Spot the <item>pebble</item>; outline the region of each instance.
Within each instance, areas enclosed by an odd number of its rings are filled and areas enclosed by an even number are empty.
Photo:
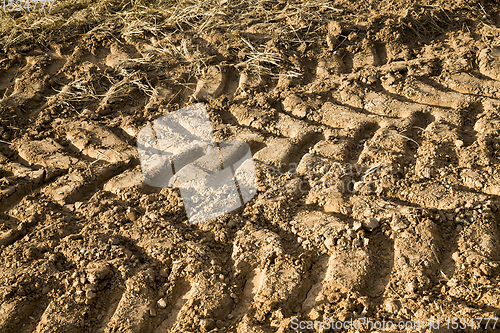
[[[397,261],[398,265],[404,267],[406,264],[407,266],[407,259],[405,258],[406,257],[400,256]]]
[[[213,319],[203,319],[201,320],[200,321],[200,326],[204,328],[206,331],[210,330],[215,327],[215,323]]]
[[[92,264],[92,267],[88,268],[87,271],[87,278],[89,282],[93,284],[97,283],[106,277],[110,272],[110,268],[108,264]]]
[[[362,223],[358,221],[357,221],[353,223],[353,230],[356,231],[357,231],[362,228]]]
[[[160,271],[160,276],[164,277],[168,277],[169,275],[169,269],[167,268],[162,268]]]
[[[158,307],[162,309],[166,307],[166,303],[164,299],[162,298],[160,298],[157,302]]]
[[[405,229],[407,226],[400,218],[395,215],[394,215],[390,224],[391,224],[392,229],[397,232]]]
[[[137,215],[135,211],[131,211],[127,213],[126,212],[126,217],[131,221],[136,221],[137,219]]]
[[[85,290],[88,291],[96,291],[96,286],[93,284],[85,284]]]
[[[455,279],[453,278],[447,281],[447,286],[451,288],[455,287],[457,286],[457,282],[459,282]]]
[[[415,282],[411,282],[407,284],[406,288],[406,292],[411,294],[415,292],[417,288],[417,284]]]
[[[327,237],[324,243],[326,247],[328,250],[332,250],[334,247],[334,241],[332,237],[328,237],[328,239]]]
[[[378,219],[371,217],[373,218],[367,218],[363,224],[363,227],[368,230],[371,231],[378,227],[379,226],[379,222]]]
[[[389,298],[389,299],[386,300],[384,305],[385,307],[386,312],[393,314],[396,314],[399,310],[400,308],[398,304],[393,300]]]

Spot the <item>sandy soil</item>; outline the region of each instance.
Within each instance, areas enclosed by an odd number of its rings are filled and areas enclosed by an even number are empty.
[[[257,3],[254,11],[273,13],[267,18],[238,22],[201,32],[184,23],[164,28],[161,34],[144,29],[136,34],[120,34],[119,24],[109,19],[110,30],[94,29],[59,40],[13,45],[0,54],[0,332],[290,332],[293,320],[354,319],[421,321],[500,317],[500,8],[494,4],[439,1],[425,6],[406,2],[369,2],[357,4],[341,1],[302,4],[271,1]],[[178,188],[155,188],[144,184],[136,146],[137,132],[150,121],[201,100],[206,104],[217,140],[243,140],[251,146],[258,177],[258,193],[248,204],[232,213],[190,226]],[[443,326],[431,332],[494,332],[499,330],[483,326],[453,330]],[[314,9],[319,17],[296,13]],[[280,38],[285,29],[294,40]]]

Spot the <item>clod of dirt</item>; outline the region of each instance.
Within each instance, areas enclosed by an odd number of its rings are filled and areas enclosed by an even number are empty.
[[[89,267],[86,270],[87,274],[87,278],[91,284],[94,284],[99,282],[105,278],[110,274],[110,269],[109,264],[103,263],[91,263]]]
[[[22,141],[19,145],[18,151],[20,156],[31,165],[37,165],[57,169],[67,169],[77,161],[75,158],[65,155],[63,147],[53,139],[49,138],[39,141]]]
[[[299,118],[304,118],[307,114],[307,108],[308,110],[307,104],[304,103],[301,98],[297,96],[292,94],[293,95],[287,96],[283,102],[284,109],[288,112]]]
[[[226,68],[218,66],[212,66],[207,69],[202,75],[197,84],[195,91],[193,95],[197,100],[201,101],[205,101],[209,98],[216,98],[221,95],[223,91],[227,81]]]
[[[377,218],[369,217],[371,218],[367,218],[363,223],[363,227],[367,230],[370,231],[372,231],[379,226],[379,222]]]

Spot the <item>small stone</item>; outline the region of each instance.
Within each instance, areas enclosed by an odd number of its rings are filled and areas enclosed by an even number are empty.
[[[369,218],[364,221],[363,226],[366,230],[371,231],[378,227],[379,226],[379,222],[378,219],[371,217],[373,218]]]
[[[384,302],[384,304],[386,312],[393,314],[397,314],[398,310],[399,312],[400,307],[393,299],[389,298]]]
[[[355,182],[353,186],[353,193],[358,193],[361,189],[363,187],[364,183],[363,181],[357,181],[359,182]]]
[[[362,223],[358,221],[355,221],[353,224],[353,228],[351,228],[355,231],[357,231],[361,229],[362,227]]]
[[[162,309],[164,309],[166,307],[166,303],[164,299],[162,298],[160,298],[157,302],[157,306]]]
[[[417,284],[415,282],[411,282],[407,284],[406,288],[406,292],[412,294],[415,292],[417,288]]]
[[[96,286],[93,284],[85,284],[85,286],[84,287],[86,291],[96,291]]]
[[[214,328],[215,327],[215,323],[213,319],[203,319],[201,320],[200,321],[200,326],[206,330],[208,331]]]
[[[332,250],[334,247],[334,241],[332,237],[328,237],[328,239],[327,237],[324,243],[326,247],[328,250]]]
[[[88,278],[91,283],[95,283],[98,282],[97,279],[96,275],[91,273],[91,274],[88,275]]]
[[[397,259],[397,261],[398,265],[402,267],[406,266],[407,264],[407,259],[405,257],[401,256]]]
[[[460,256],[459,252],[454,252],[451,257],[452,257],[452,258],[455,262],[459,262],[460,260]]]
[[[90,299],[93,298],[97,297],[96,296],[96,294],[92,291],[88,290],[87,292],[86,290],[86,297]]]
[[[155,311],[154,307],[151,307],[149,310],[150,317],[155,317],[156,315],[156,309]]]
[[[320,314],[316,309],[312,309],[309,314],[309,318],[313,320],[317,320],[321,315]]]
[[[95,284],[107,277],[110,272],[110,268],[108,264],[98,263],[93,263],[87,270],[87,278],[90,283]]]
[[[116,237],[112,237],[110,238],[109,238],[108,242],[112,244],[113,245],[119,245],[120,243],[120,239]]]
[[[134,211],[130,211],[126,213],[126,217],[131,221],[136,221],[138,216],[137,217],[137,213]]]
[[[465,143],[461,140],[457,140],[455,141],[455,145],[457,148],[461,148],[464,144]]]
[[[397,232],[404,230],[407,226],[398,216],[394,215],[392,219],[390,224],[392,229]]]
[[[168,268],[162,268],[160,271],[160,276],[164,277],[168,277],[169,276],[169,272]]]
[[[457,286],[458,282],[456,279],[453,278],[447,281],[447,285],[448,287],[453,288]]]
[[[331,193],[327,198],[326,203],[325,201],[324,208],[325,212],[327,212],[342,213],[344,209],[343,208],[345,207],[345,203],[341,193]]]

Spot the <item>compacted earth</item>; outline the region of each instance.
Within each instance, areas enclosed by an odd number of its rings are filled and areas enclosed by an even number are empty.
[[[334,330],[309,323],[351,320],[440,322],[432,327],[384,328],[379,332],[496,332],[500,308],[500,6],[491,1],[276,1],[98,1],[56,1],[51,12],[3,11],[0,17],[0,284],[0,332],[325,332]],[[144,183],[137,146],[137,134],[148,123],[168,113],[204,101],[216,140],[242,140],[250,146],[257,177],[257,193],[248,203],[226,215],[190,225],[179,189],[154,187]],[[375,328],[343,327],[334,331],[369,332]]]

